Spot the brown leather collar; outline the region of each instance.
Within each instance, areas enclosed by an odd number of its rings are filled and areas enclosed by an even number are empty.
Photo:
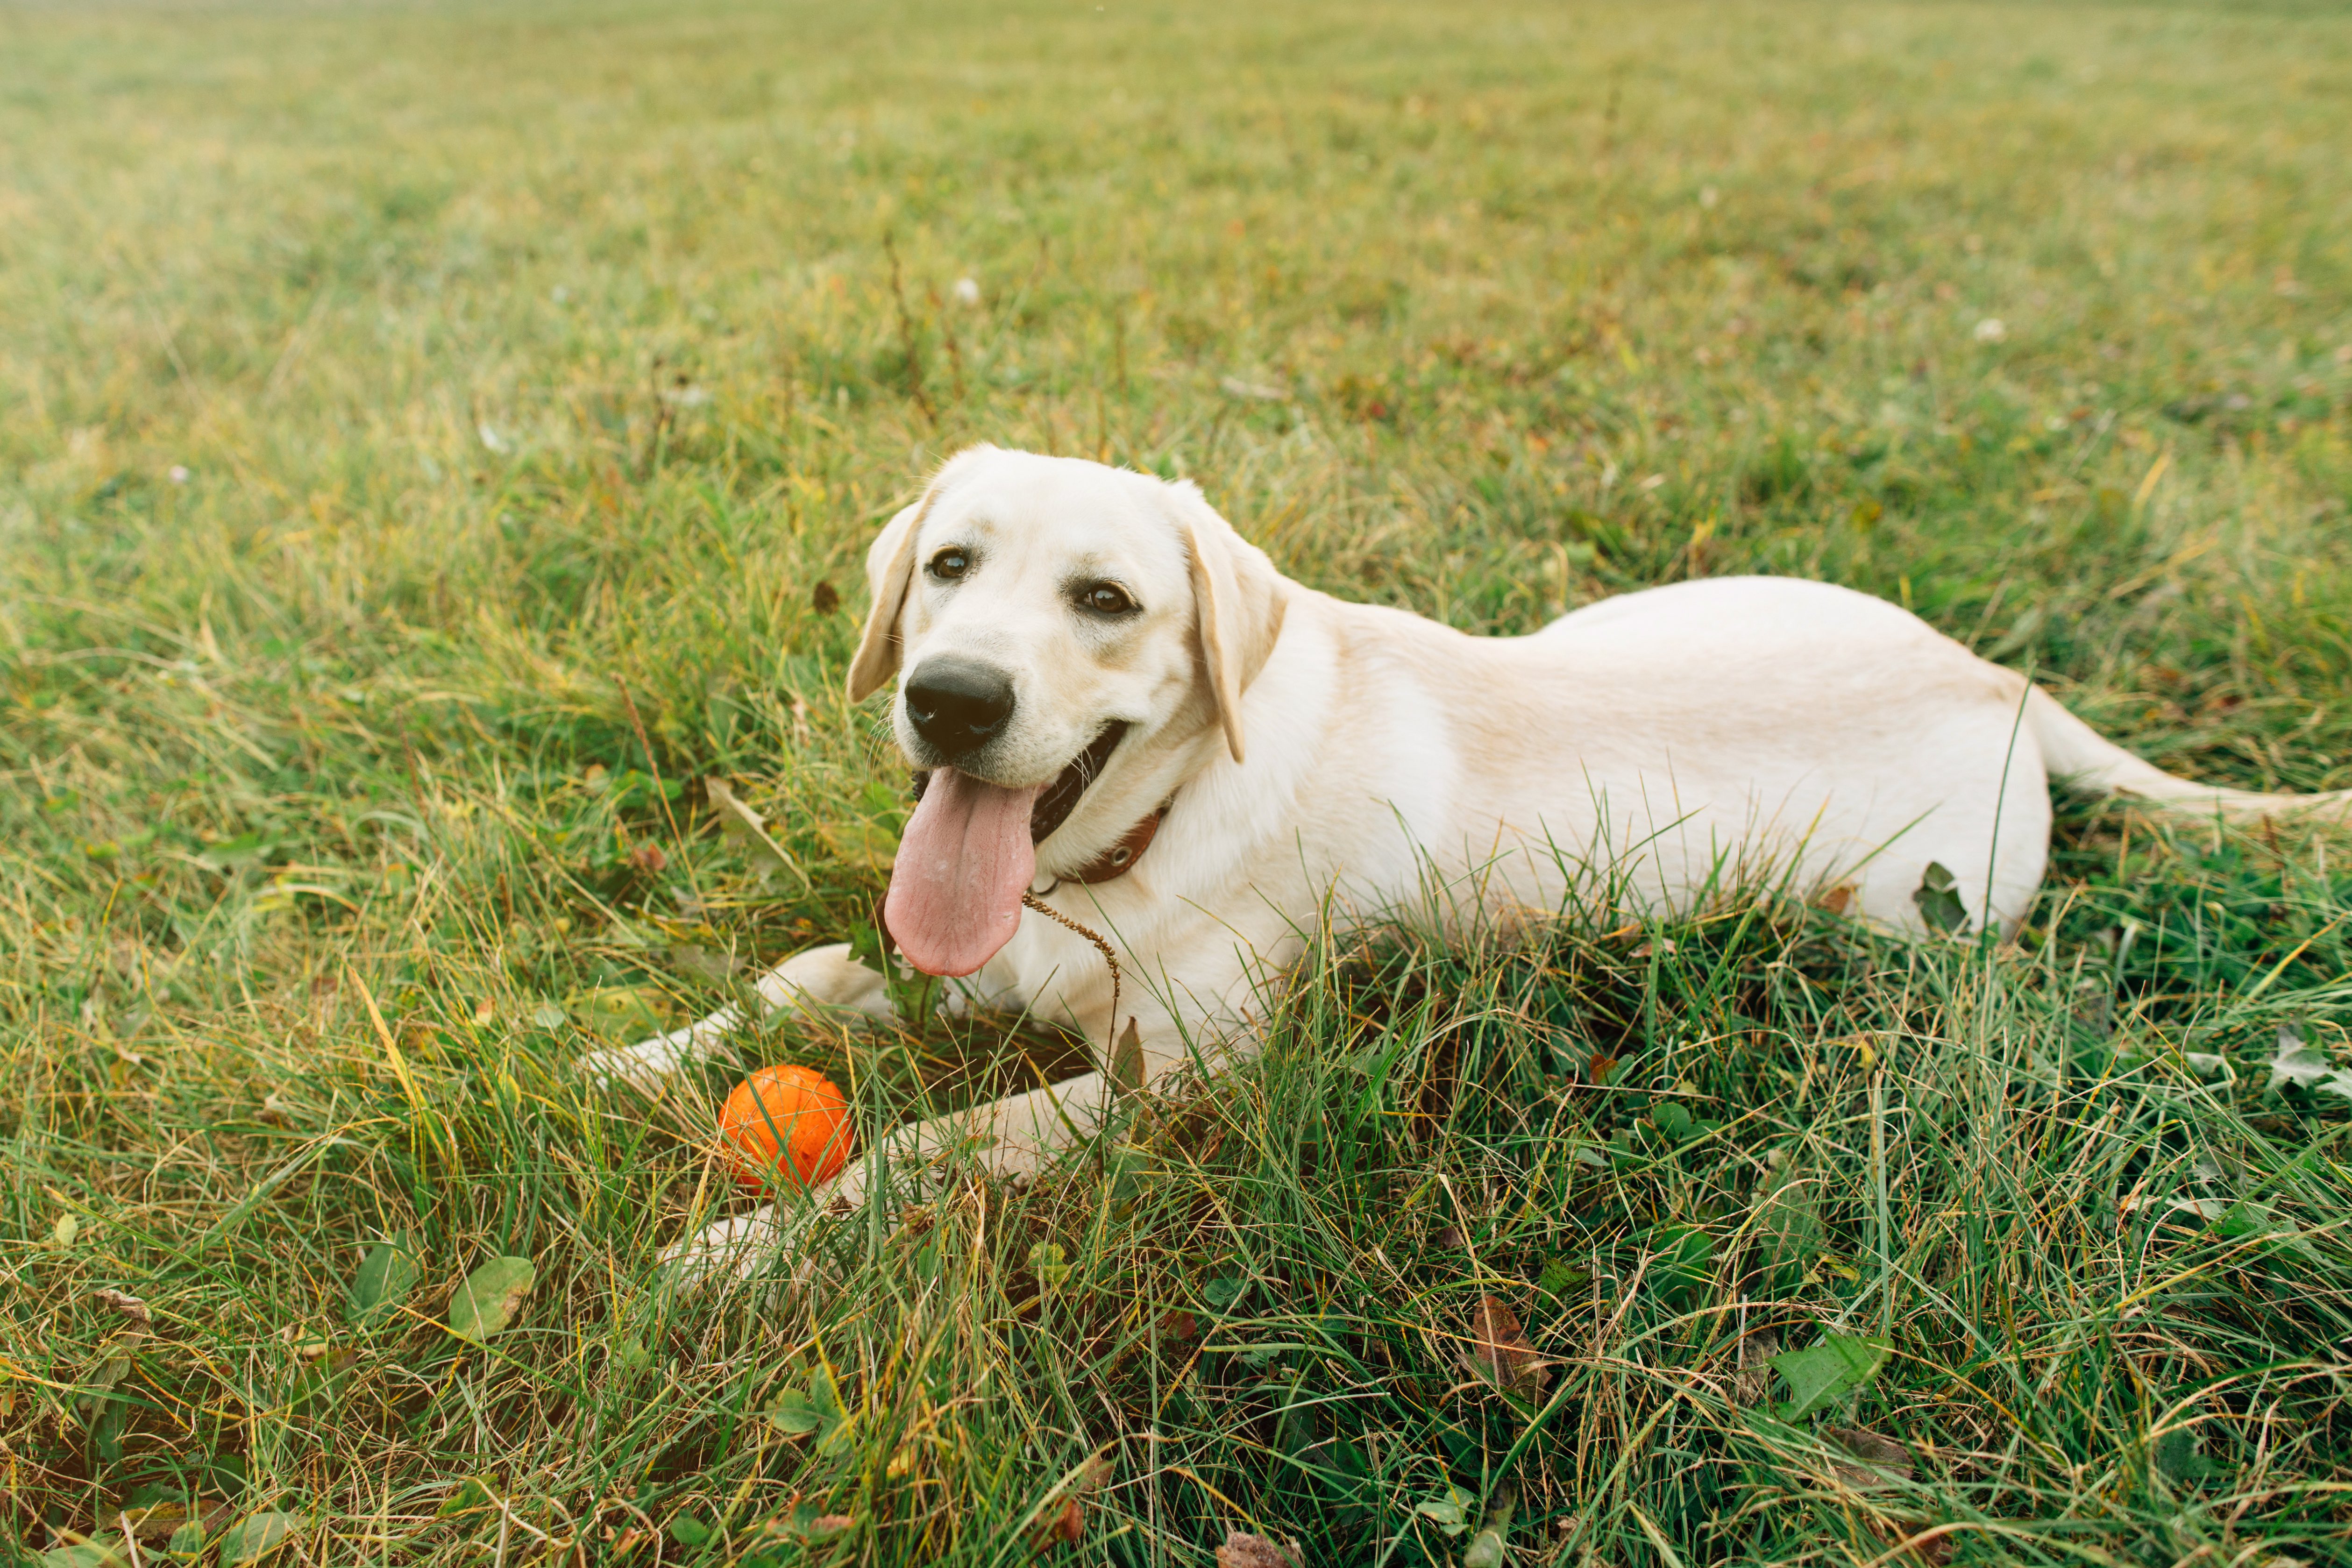
[[[1138,821],[1115,843],[1099,855],[1058,880],[1091,885],[1116,879],[1132,869],[1150,845],[1170,807],[1170,801]]]

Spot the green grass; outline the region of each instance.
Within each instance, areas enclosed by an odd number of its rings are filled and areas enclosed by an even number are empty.
[[[0,11],[0,1558],[121,1537],[122,1505],[299,1516],[288,1553],[313,1563],[1029,1562],[1039,1526],[1081,1499],[1079,1560],[1205,1566],[1229,1527],[1297,1539],[1315,1564],[1456,1561],[1438,1513],[1510,1500],[1514,1563],[1891,1562],[1908,1532],[1956,1563],[2339,1562],[2352,1515],[2352,1274],[2343,1095],[2269,1082],[2280,1027],[2352,1063],[2352,845],[2299,828],[2242,833],[2067,800],[2047,894],[2016,946],[1901,945],[1762,895],[1642,931],[1600,917],[1449,951],[1400,933],[1320,954],[1282,1001],[1274,1050],[1024,1191],[960,1180],[898,1229],[865,1213],[826,1232],[827,1288],[797,1301],[667,1297],[657,1249],[741,1202],[706,1158],[726,1065],[654,1103],[583,1087],[568,1062],[719,1003],[755,966],[856,926],[881,890],[905,779],[839,690],[871,528],[942,453],[981,438],[1184,473],[1302,580],[1501,632],[1622,588],[1749,569],[1832,578],[1900,600],[2177,771],[2263,788],[2351,786],[2352,18],[2284,5],[1284,6],[184,7]],[[994,1027],[868,1041],[786,1023],[742,1051],[853,1079],[870,1130],[1068,1058]],[[1833,1332],[1892,1347],[1874,1379],[1799,1417],[1756,1354]],[[442,1326],[458,1281],[497,1254],[537,1264],[515,1325],[477,1347]],[[812,882],[763,884],[702,807],[713,774],[767,812]],[[1489,1295],[1549,1361],[1541,1389],[1489,1387],[1463,1361]],[[386,1311],[351,1321],[362,1259],[402,1235],[422,1274]],[[1908,1443],[1906,1480],[1832,1454],[1831,1427]]]

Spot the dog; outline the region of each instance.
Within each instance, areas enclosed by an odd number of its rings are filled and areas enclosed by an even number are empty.
[[[846,679],[853,702],[897,682],[890,723],[920,790],[894,862],[883,921],[903,964],[954,981],[952,1004],[1029,1011],[1105,1042],[1096,1072],[894,1132],[886,1151],[901,1171],[956,1146],[1015,1176],[1100,1126],[1118,1094],[1186,1061],[1247,1050],[1255,999],[1318,931],[1418,911],[1445,921],[1540,918],[1583,896],[1671,913],[1764,877],[1882,926],[1926,935],[1925,888],[1958,901],[1974,928],[2014,932],[2034,898],[2049,852],[2051,779],[2200,811],[2247,815],[2345,803],[2346,796],[2263,795],[2196,784],[2164,773],[2097,735],[2043,691],[1879,599],[1807,580],[1754,577],[1692,580],[1598,601],[1515,639],[1472,636],[1395,609],[1353,604],[1290,581],[1212,508],[1196,486],[1088,462],[977,446],[954,457],[872,543],[866,564],[873,599]],[[868,1156],[787,1213],[773,1207],[714,1225],[667,1255],[687,1276],[752,1271],[793,1239],[787,1219],[861,1200],[879,1163]],[[887,980],[836,944],[792,956],[756,983],[761,1006],[890,1017]],[[596,1074],[651,1086],[745,1021],[730,1009],[590,1063]]]

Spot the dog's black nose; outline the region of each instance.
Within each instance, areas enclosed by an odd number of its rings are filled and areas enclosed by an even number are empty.
[[[907,714],[920,737],[950,759],[974,750],[1002,731],[1015,708],[1013,683],[1000,671],[969,658],[944,655],[926,661],[908,679],[903,690]]]

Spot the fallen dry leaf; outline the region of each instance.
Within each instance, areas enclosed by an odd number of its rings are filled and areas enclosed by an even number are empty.
[[[1826,1435],[1871,1464],[1894,1470],[1907,1478],[1914,1472],[1911,1450],[1903,1442],[1865,1429],[1829,1427],[1822,1429]]]
[[[1734,1398],[1742,1407],[1762,1405],[1770,1395],[1775,1373],[1768,1363],[1781,1351],[1779,1337],[1775,1331],[1764,1328],[1749,1334],[1740,1343],[1739,1369],[1734,1379]]]
[[[1131,1016],[1115,1046],[1110,1067],[1110,1082],[1116,1094],[1123,1098],[1140,1092],[1147,1076],[1147,1066],[1139,1039],[1137,1019]]]
[[[1923,1564],[1927,1568],[1939,1568],[1950,1560],[1957,1547],[1948,1531],[1951,1526],[1941,1524],[1908,1525],[1891,1520],[1868,1519],[1864,1521],[1877,1537],[1898,1550],[1897,1561]],[[2283,1565],[2284,1559],[2272,1558],[2271,1563]]]
[[[794,858],[772,838],[761,815],[736,796],[725,779],[714,775],[704,779],[705,797],[719,816],[723,835],[738,841],[748,851],[748,858],[760,866],[763,875],[787,870],[805,886],[809,881]]]
[[[1030,1539],[1032,1552],[1041,1554],[1059,1544],[1077,1545],[1082,1539],[1084,1510],[1079,1497],[1072,1496],[1065,1500],[1058,1510],[1052,1511]]]
[[[93,1292],[94,1300],[112,1309],[126,1318],[143,1326],[152,1326],[152,1312],[142,1300],[122,1291],[111,1289],[100,1289]]]
[[[1084,1533],[1084,1495],[1103,1484],[1115,1469],[1108,1455],[1097,1454],[1066,1479],[1059,1501],[1048,1499],[1047,1511],[1029,1540],[1032,1552],[1041,1554],[1056,1544],[1078,1544]]]
[[[182,1525],[199,1524],[208,1534],[217,1528],[231,1511],[227,1502],[215,1500],[193,1511],[183,1501],[170,1501],[100,1514],[98,1522],[102,1531],[117,1534],[127,1530],[141,1541],[168,1541]]]
[[[1189,1340],[1197,1336],[1198,1329],[1196,1318],[1188,1311],[1178,1309],[1164,1313],[1159,1321],[1158,1331],[1162,1339],[1181,1341]]]
[[[1858,1465],[1832,1460],[1832,1469],[1838,1479],[1859,1490],[1879,1489],[1914,1476],[1911,1450],[1902,1442],[1865,1429],[1832,1427],[1822,1427],[1822,1435],[1863,1462]]]
[[[1244,1531],[1229,1530],[1225,1542],[1215,1550],[1216,1568],[1299,1568],[1298,1560],[1289,1551],[1271,1540]]]
[[[1472,1320],[1471,1347],[1462,1355],[1465,1364],[1475,1375],[1508,1392],[1539,1391],[1549,1380],[1549,1373],[1510,1308],[1499,1297],[1483,1296]]]

